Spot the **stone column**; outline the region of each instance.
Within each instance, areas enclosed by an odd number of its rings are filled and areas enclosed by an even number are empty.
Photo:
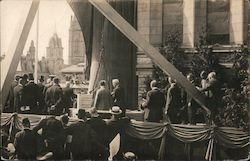
[[[158,47],[162,46],[162,26],[163,18],[162,20],[163,10],[162,12],[163,4],[163,0],[138,0],[137,3],[137,24],[138,30],[145,38],[147,40],[153,45],[156,47]],[[139,48],[138,47],[137,56],[136,74],[138,77],[138,93],[139,105],[143,93],[145,92],[146,86],[144,82],[148,76],[152,76],[153,67],[153,63],[151,59],[145,55],[144,51],[143,51]]]
[[[194,47],[195,37],[195,0],[183,0],[183,47],[186,48],[192,48]]]
[[[245,0],[230,0],[230,43],[238,44],[242,44],[246,42],[247,40],[247,24],[248,26],[247,17],[247,11],[246,7],[247,5],[247,1]]]
[[[200,39],[201,34],[205,34],[202,32],[206,32],[207,24],[207,0],[196,0],[195,5],[195,28],[194,43],[198,43]]]
[[[150,3],[150,42],[153,46],[158,47],[160,47],[162,44],[162,36],[163,13],[163,0],[151,0]]]

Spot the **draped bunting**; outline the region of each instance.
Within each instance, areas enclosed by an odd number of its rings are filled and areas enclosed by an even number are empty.
[[[227,148],[233,148],[231,149],[239,148],[243,148],[250,145],[250,140],[249,134],[241,129],[236,128],[232,127],[221,127],[202,125],[182,125],[178,124],[158,123],[147,122],[135,121],[131,121],[131,122],[126,129],[126,133],[131,136],[140,139],[148,140],[153,139],[158,139],[162,138],[161,144],[159,149],[158,158],[163,161],[165,155],[166,139],[167,134],[185,143],[199,142],[209,140],[207,151],[205,155],[205,160],[211,160],[212,158],[213,149],[215,140],[217,141],[217,143]],[[29,118],[31,123],[31,127],[33,127],[39,123],[41,119],[45,118],[48,116],[38,115],[16,114],[12,114],[2,113],[1,118],[1,126],[3,127],[8,126],[12,124],[16,129],[21,129],[22,127],[21,123],[21,119],[25,117]],[[78,120],[74,118],[70,118],[68,123],[72,123]],[[9,130],[9,135],[11,132]]]

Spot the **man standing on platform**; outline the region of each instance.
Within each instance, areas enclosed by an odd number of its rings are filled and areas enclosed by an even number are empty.
[[[99,84],[100,86],[101,87],[97,90],[94,102],[94,107],[98,110],[110,110],[110,107],[111,109],[113,103],[111,95],[108,89],[106,89],[106,82],[105,80],[101,80]]]
[[[72,107],[73,105],[74,95],[73,88],[70,88],[70,82],[66,82],[66,87],[62,89],[63,91],[63,102],[65,110],[65,113],[68,113],[69,109],[69,107]]]
[[[151,90],[147,93],[147,97],[146,102],[143,103],[141,107],[148,108],[149,111],[148,116],[146,119],[147,121],[152,122],[160,122],[160,120],[163,120],[163,110],[165,106],[166,103],[164,94],[161,91],[158,87],[158,84],[156,80],[152,80],[150,84]]]
[[[181,102],[181,90],[177,85],[176,81],[170,77],[169,76],[168,80],[170,84],[170,88],[168,89],[167,96],[167,100],[165,110],[165,114],[167,114],[168,115],[171,122],[172,123],[179,123],[180,119],[180,110],[182,105]]]
[[[56,115],[61,115],[63,112],[63,105],[62,101],[63,103],[62,96],[63,98],[63,93],[62,89],[59,84],[59,78],[55,77],[54,79],[53,77],[53,84],[46,92],[45,98],[46,104],[47,104],[49,109],[49,113],[54,113]]]
[[[113,88],[114,88],[112,93],[111,93],[114,103],[113,102],[114,106],[116,106],[120,107],[122,111],[122,115],[125,116],[126,109],[125,100],[125,95],[124,90],[120,85],[120,83],[118,79],[113,79],[112,82]]]
[[[29,108],[30,109],[29,113],[37,113],[39,109],[38,108],[38,104],[40,103],[41,99],[40,97],[39,99],[40,94],[38,93],[40,92],[39,89],[38,85],[34,82],[34,78],[32,73],[29,73],[28,78],[29,78],[29,82],[23,87],[23,97],[24,105],[26,105],[27,109],[26,109],[28,113],[28,111]]]

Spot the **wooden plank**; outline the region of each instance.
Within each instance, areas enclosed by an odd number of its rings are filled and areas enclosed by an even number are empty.
[[[31,6],[24,24],[20,24],[17,27],[15,34],[13,35],[13,39],[12,43],[9,48],[9,49],[6,54],[7,55],[13,55],[13,58],[11,59],[10,66],[6,69],[4,69],[8,71],[3,83],[2,89],[0,93],[1,98],[2,96],[2,100],[1,104],[3,108],[4,107],[12,81],[13,81],[15,73],[17,69],[18,64],[21,58],[22,53],[30,31],[31,27],[35,17],[37,11],[39,6],[40,0],[33,0]]]
[[[181,74],[171,63],[166,60],[164,56],[161,55],[157,49],[152,46],[149,42],[145,40],[143,36],[138,32],[120,15],[118,14],[106,0],[89,0],[90,3],[95,7],[118,29],[132,42],[138,47],[145,51],[145,52],[152,60],[155,64],[159,66],[162,70],[173,78],[177,80],[177,81],[185,90],[190,95],[194,98],[209,115],[211,114],[210,110],[208,109],[206,104],[205,103],[205,96],[200,92],[196,89],[196,87],[189,82],[184,75]]]

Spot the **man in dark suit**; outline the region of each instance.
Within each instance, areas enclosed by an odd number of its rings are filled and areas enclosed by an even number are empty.
[[[168,115],[171,122],[172,123],[179,123],[180,121],[180,117],[181,99],[181,90],[177,85],[175,80],[170,77],[169,76],[168,80],[170,84],[170,88],[168,89],[167,96],[167,100],[165,110],[165,114]]]
[[[94,146],[93,149],[92,156],[95,157],[91,159],[98,160],[104,160],[108,158],[108,145],[106,139],[106,123],[99,115],[96,109],[97,108],[91,108],[91,110],[89,112],[91,116],[91,117],[87,122],[95,132],[96,134],[96,138],[93,138],[96,140],[102,144],[102,145],[106,147],[107,148],[100,147],[98,146]]]
[[[147,93],[147,97],[146,102],[143,103],[141,107],[148,108],[149,111],[148,116],[146,119],[147,121],[152,122],[161,122],[159,121],[163,119],[163,110],[165,106],[166,103],[164,93],[157,87],[158,85],[156,80],[152,80],[150,84],[152,90],[151,90]]]
[[[55,77],[54,79],[53,77],[53,84],[46,92],[45,99],[47,106],[48,104],[49,109],[49,113],[57,115],[61,115],[63,112],[63,103],[62,96],[63,98],[63,93],[62,89],[59,84],[59,78]]]
[[[24,105],[28,106],[30,110],[29,113],[37,113],[38,109],[39,111],[38,105],[40,102],[41,98],[38,96],[40,96],[39,91],[40,93],[38,85],[34,83],[34,78],[32,73],[30,73],[29,76],[29,81],[23,88],[23,99]]]
[[[73,88],[70,88],[70,82],[67,82],[66,85],[66,87],[62,89],[63,91],[63,102],[66,114],[67,113],[68,113],[69,110],[70,109],[68,108],[73,106],[74,95]]]
[[[15,135],[14,145],[16,150],[15,152],[17,156],[17,159],[24,160],[36,160],[36,158],[38,150],[37,151],[38,146],[37,139],[37,135],[31,130],[30,129],[30,122],[28,118],[25,118],[22,120],[23,130],[19,132]]]
[[[113,103],[111,95],[108,89],[106,89],[106,82],[105,80],[101,80],[99,84],[100,86],[100,87],[97,91],[94,102],[94,107],[98,110],[109,110],[112,106]]]
[[[61,122],[55,118],[55,115],[52,115],[40,121],[38,125],[33,128],[33,129],[34,132],[38,132],[41,128],[42,130],[42,137],[46,145],[46,150],[53,153],[53,159],[56,160],[64,159],[65,155],[64,154],[64,147],[66,139],[66,134],[64,130],[63,126]]]
[[[40,97],[39,95],[40,100],[39,109],[40,110],[39,113],[44,113],[45,109],[45,95],[43,95],[43,91],[45,87],[44,82],[44,76],[41,76],[38,80],[38,84],[37,84],[39,88],[39,93]]]
[[[114,104],[113,102],[114,106],[118,106],[120,107],[122,111],[122,115],[125,116],[126,109],[125,100],[125,95],[124,90],[120,85],[120,83],[118,79],[113,79],[112,82],[112,84],[114,88],[112,93],[111,93],[113,100]]]
[[[79,109],[78,114],[77,114],[79,119],[78,121],[68,126],[67,130],[67,134],[72,136],[71,148],[72,156],[74,160],[83,160],[92,159],[93,155],[95,152],[92,154],[93,151],[95,146],[99,146],[99,148],[105,148],[103,149],[107,148],[101,144],[96,139],[96,134],[95,132],[87,122],[86,114],[84,109]]]

